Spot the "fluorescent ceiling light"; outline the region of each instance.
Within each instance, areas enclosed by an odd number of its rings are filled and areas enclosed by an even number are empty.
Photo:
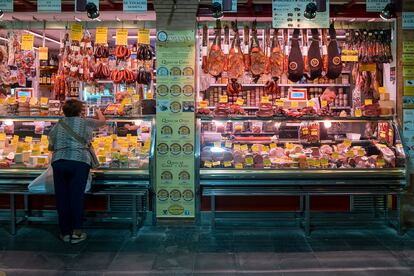
[[[46,36],[45,35],[45,40],[56,43],[56,44],[61,45],[60,41],[58,41],[54,39],[50,38]],[[29,33],[37,37],[42,38],[43,38],[43,36],[37,33],[27,30],[25,30],[25,32]]]
[[[138,36],[139,35],[134,36],[130,35],[128,35],[128,39],[132,39],[135,38],[135,40]],[[150,38],[156,38],[156,36],[154,35],[150,35]],[[116,35],[112,35],[112,38],[116,38]]]
[[[75,21],[79,22],[83,22],[82,21],[80,18],[76,17],[74,17]]]

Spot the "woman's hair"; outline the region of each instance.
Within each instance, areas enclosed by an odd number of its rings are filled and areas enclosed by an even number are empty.
[[[80,116],[83,108],[83,104],[81,101],[74,99],[70,99],[65,102],[62,109],[63,109],[63,112],[66,117],[75,117]]]

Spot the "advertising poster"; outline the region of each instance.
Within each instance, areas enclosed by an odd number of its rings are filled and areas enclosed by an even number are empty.
[[[285,0],[272,0],[272,24],[273,28],[329,28],[329,8],[330,0],[301,0],[297,1]],[[314,2],[318,8],[316,16],[313,20],[309,20],[305,19],[304,14],[307,5],[312,2]]]
[[[178,31],[160,30],[157,34],[157,113],[156,118],[157,124],[156,157],[157,161],[156,174],[156,182],[157,218],[195,218],[195,118],[194,111],[195,89],[195,35],[194,30]]]
[[[411,165],[414,165],[413,163],[414,159],[414,109],[404,109],[403,112],[403,130],[404,144],[406,148],[406,152],[407,152],[410,158]],[[413,166],[410,167],[413,168]]]

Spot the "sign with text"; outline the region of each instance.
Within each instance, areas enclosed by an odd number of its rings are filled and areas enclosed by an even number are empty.
[[[61,0],[37,0],[37,11],[40,12],[61,12]]]
[[[83,31],[83,26],[80,24],[72,24],[71,27],[71,40],[76,41],[80,41],[82,39]]]
[[[34,42],[34,35],[30,34],[22,34],[21,39],[21,49],[24,50],[29,50],[29,51],[33,50]]]
[[[107,44],[108,34],[108,28],[106,27],[97,27],[96,30],[96,37],[95,42],[98,44]]]
[[[402,29],[414,29],[414,12],[402,12]]]
[[[0,0],[0,9],[4,11],[5,12],[12,12],[13,10],[13,0]]]
[[[146,12],[147,10],[147,0],[123,0],[123,11],[126,12]]]
[[[308,0],[295,1],[287,0],[272,0],[272,24],[273,28],[329,28],[329,8],[330,0],[316,0],[318,1]],[[303,15],[307,5],[312,2],[316,3],[318,8],[316,16],[313,20],[306,20]]]
[[[366,0],[366,11],[369,12],[379,12],[383,10],[387,4],[391,2],[391,0]]]

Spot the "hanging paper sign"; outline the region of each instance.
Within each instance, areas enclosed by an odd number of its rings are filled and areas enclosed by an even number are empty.
[[[48,47],[39,47],[39,60],[48,60]]]
[[[341,53],[341,60],[344,62],[358,62],[359,58],[358,60],[359,51],[357,50],[343,50]]]
[[[0,0],[0,9],[4,11],[5,12],[13,12],[13,0]]]
[[[61,0],[37,0],[37,11],[40,12],[61,12]]]
[[[318,9],[316,13],[316,17],[312,20],[305,20],[303,14],[308,4],[315,1],[309,0],[294,1],[290,0],[272,0],[272,22],[273,28],[329,28],[329,10],[330,2],[329,0],[323,1],[318,1]]]
[[[100,44],[107,44],[108,36],[108,28],[106,27],[97,27],[96,30],[96,36],[95,43]]]
[[[366,11],[369,12],[379,12],[383,10],[387,4],[391,2],[390,0],[366,0]]]
[[[414,53],[414,41],[404,41],[403,44],[403,52],[406,53]]]
[[[402,12],[402,29],[414,29],[414,12]]]
[[[21,48],[22,50],[26,50],[31,51],[33,49],[34,43],[34,35],[30,34],[22,34],[21,39]]]
[[[128,43],[128,30],[126,29],[117,29],[116,32],[116,45],[122,45],[126,46]]]
[[[147,10],[147,1],[145,0],[123,0],[123,11],[126,12],[146,12]]]
[[[83,31],[83,26],[80,24],[72,24],[71,27],[71,40],[78,41],[80,41],[82,39]]]
[[[144,44],[149,45],[150,43],[150,30],[148,29],[139,29],[138,32],[138,43],[140,44]]]
[[[374,63],[369,63],[367,64],[361,64],[360,69],[360,71],[364,71],[375,72],[376,70],[376,64]]]

